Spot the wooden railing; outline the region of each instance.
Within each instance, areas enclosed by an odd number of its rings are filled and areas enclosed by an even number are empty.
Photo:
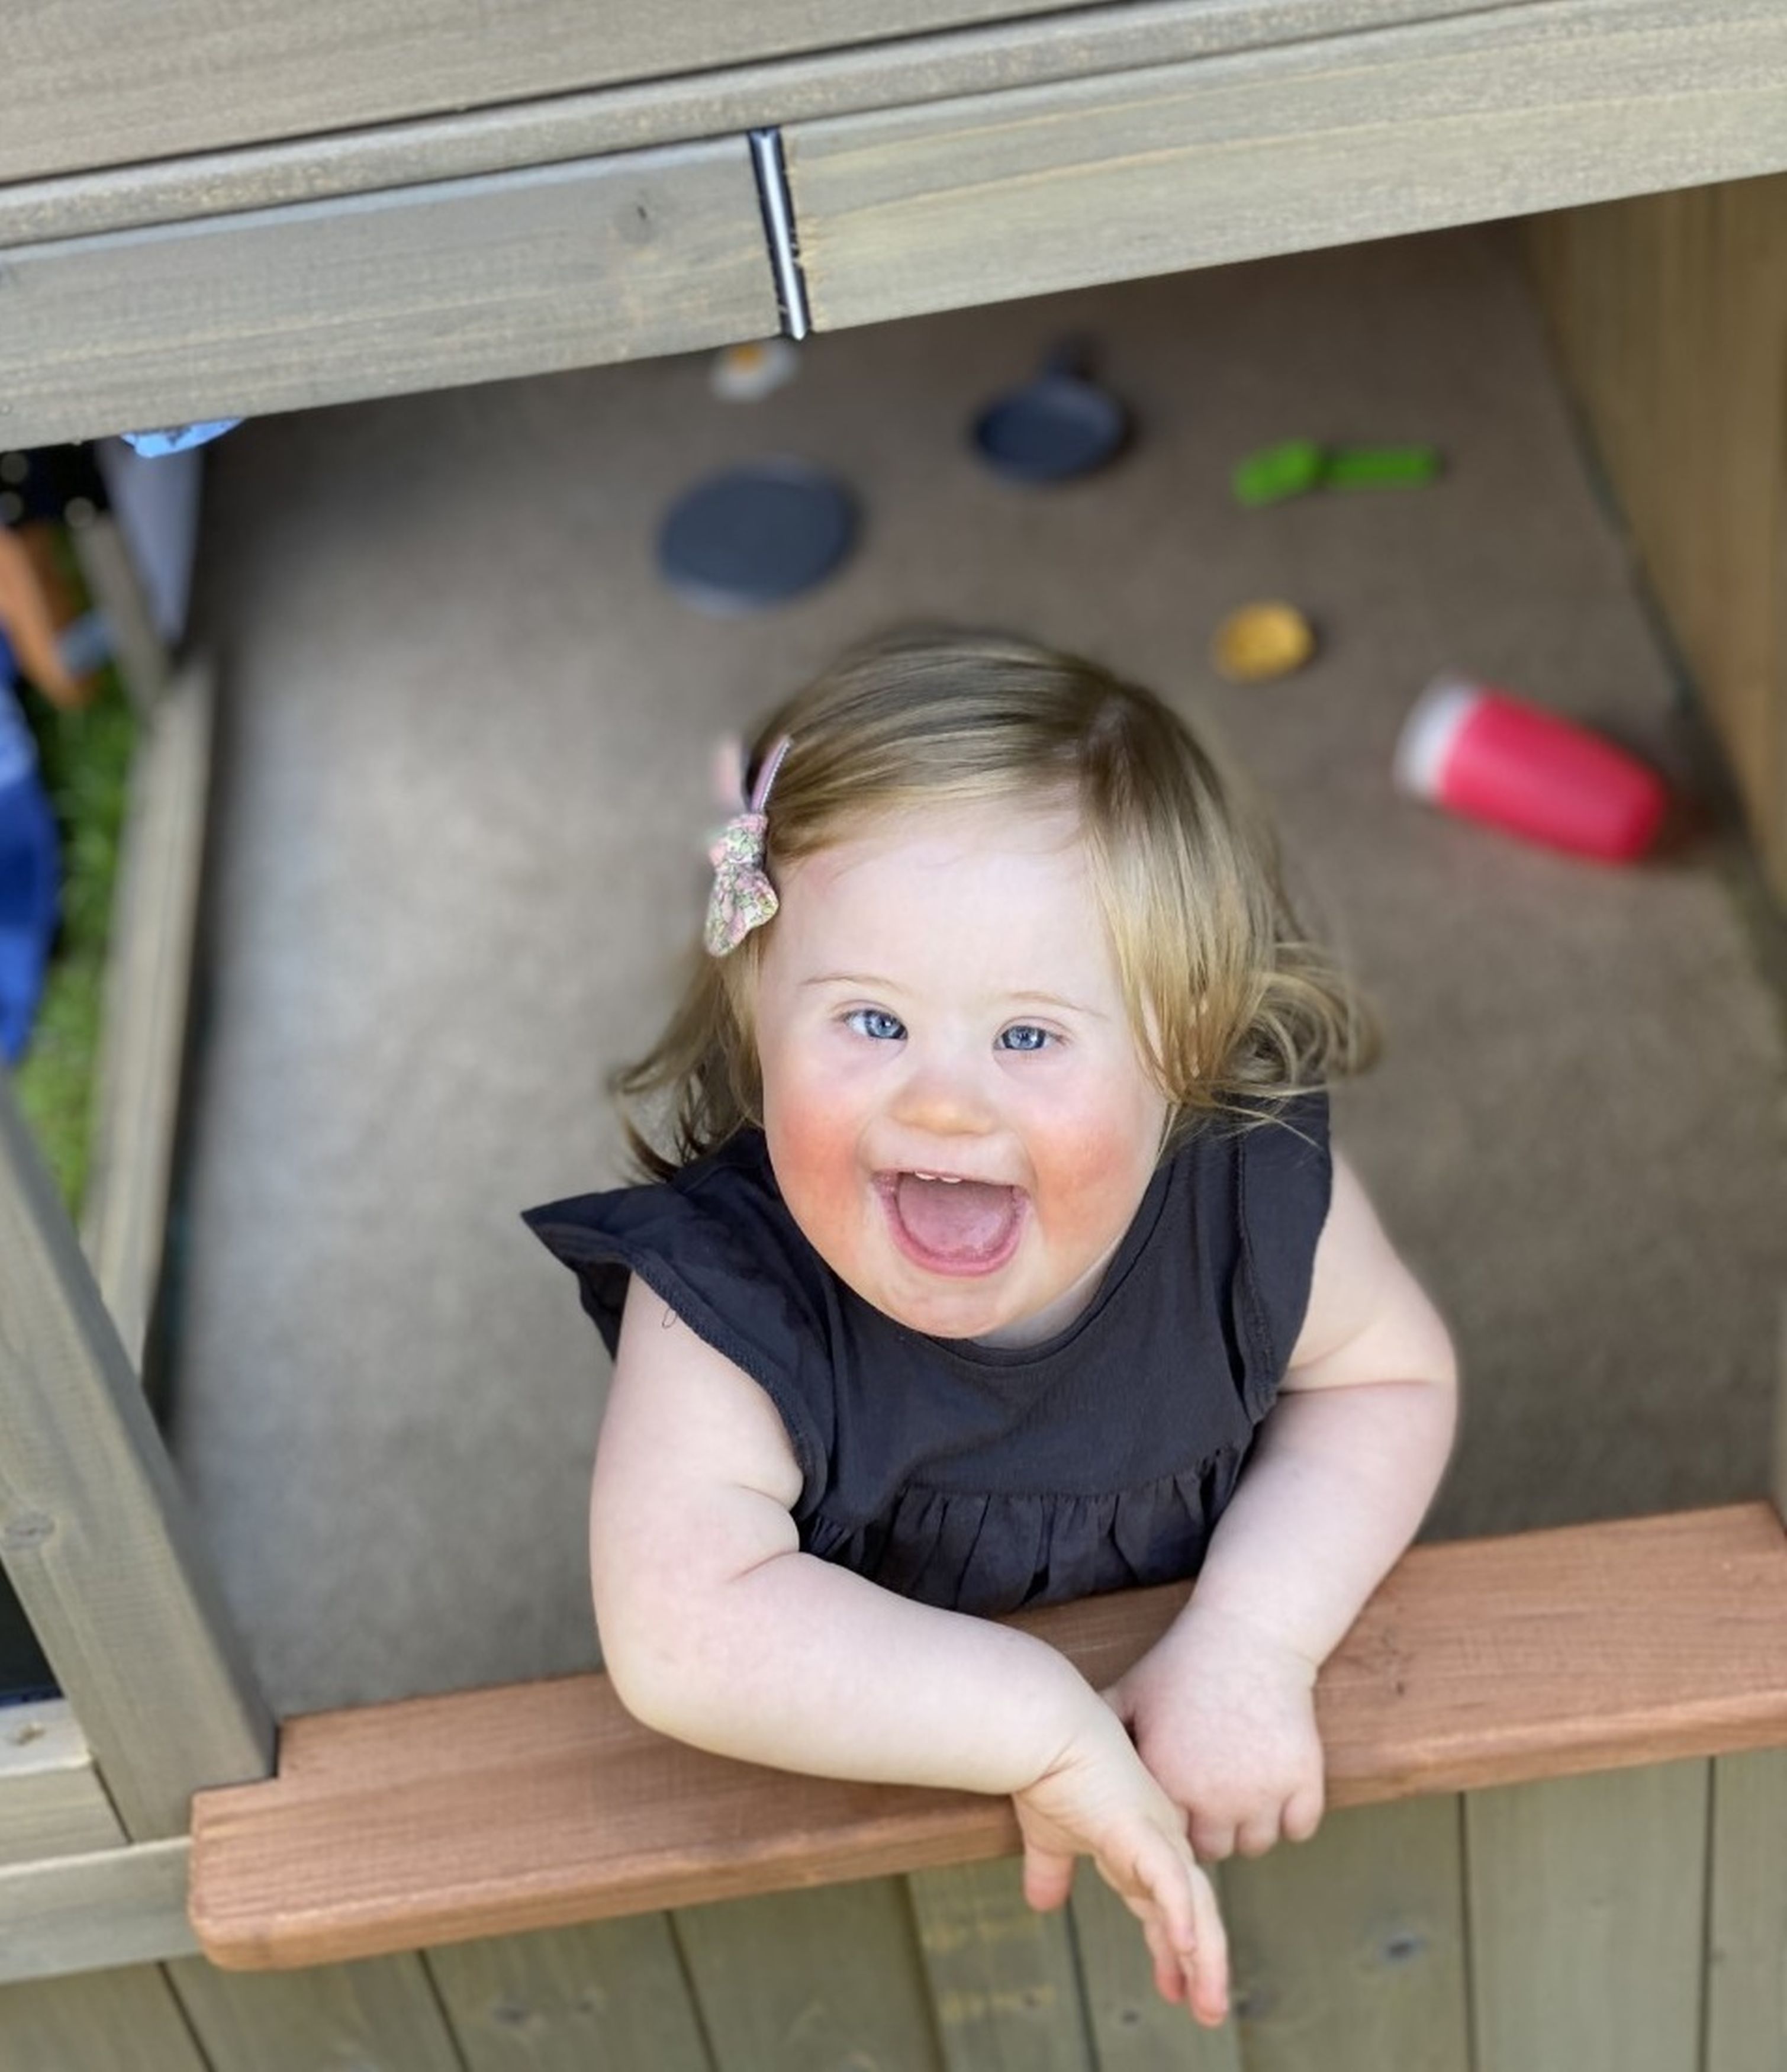
[[[274,1778],[199,1794],[194,1807],[191,1913],[203,1949],[227,1968],[306,1966],[761,1893],[973,1862],[1012,1853],[1017,1840],[1008,1802],[970,1794],[809,1779],[714,1758],[664,1740],[629,1719],[602,1676],[588,1675],[302,1717],[286,1723]],[[1769,1505],[1756,1504],[1413,1549],[1372,1600],[1317,1687],[1332,1805],[1342,1807],[1787,1744],[1787,1536]],[[1115,1677],[1152,1642],[1185,1598],[1183,1585],[1087,1601],[1025,1618],[1099,1684]]]

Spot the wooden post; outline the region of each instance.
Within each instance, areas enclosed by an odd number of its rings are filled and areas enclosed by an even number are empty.
[[[0,1558],[88,1740],[129,1840],[145,1841],[186,1832],[191,1793],[203,1785],[266,1776],[272,1769],[274,1722],[249,1671],[134,1371],[58,1197],[6,1084],[0,1083]]]

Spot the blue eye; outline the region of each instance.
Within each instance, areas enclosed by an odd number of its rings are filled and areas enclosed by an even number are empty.
[[[846,1026],[857,1033],[877,1041],[895,1041],[903,1038],[906,1032],[903,1026],[896,1017],[883,1010],[869,1008],[853,1010],[844,1017]]]
[[[1002,1031],[998,1039],[998,1046],[1007,1050],[1021,1052],[1035,1052],[1045,1048],[1053,1040],[1050,1033],[1034,1025],[1013,1025]]]

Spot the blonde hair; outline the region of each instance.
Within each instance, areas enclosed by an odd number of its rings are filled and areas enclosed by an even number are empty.
[[[752,768],[783,734],[792,738],[768,804],[767,867],[770,876],[861,831],[866,822],[924,805],[1068,798],[1078,806],[1092,875],[1138,1048],[1172,1108],[1169,1145],[1214,1112],[1266,1120],[1295,1095],[1371,1063],[1378,1039],[1372,1013],[1332,961],[1299,930],[1282,884],[1276,837],[1259,800],[1160,699],[1091,662],[1006,635],[918,630],[885,637],[850,651],[766,719],[754,741]],[[701,956],[657,1045],[614,1079],[635,1157],[645,1173],[664,1178],[761,1117],[751,1007],[759,956],[771,920],[723,960]],[[668,1153],[639,1123],[647,1108],[669,1126]]]

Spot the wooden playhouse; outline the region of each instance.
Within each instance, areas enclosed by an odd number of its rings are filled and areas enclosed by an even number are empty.
[[[812,2067],[1136,2072],[1156,2066],[1759,2072],[1787,2063],[1787,1536],[1767,1503],[1417,1549],[1387,1582],[1323,1678],[1334,1814],[1316,1842],[1225,1876],[1246,1990],[1239,2022],[1210,2037],[1154,2002],[1128,1919],[1085,1879],[1067,1918],[1036,1918],[1021,1902],[1000,1803],[772,1776],[668,1745],[631,1724],[594,1676],[277,1721],[255,1687],[140,1391],[138,1367],[159,1256],[202,807],[208,693],[197,662],[160,688],[140,799],[113,1022],[101,1197],[77,1239],[0,1088],[0,1554],[64,1696],[0,1714],[0,2065],[45,2072]],[[1557,348],[1739,789],[1763,879],[1787,902],[1787,704],[1779,590],[1787,404],[1787,10],[1756,0],[1136,0],[1009,12],[976,0],[651,10],[631,0],[537,0],[501,25],[465,0],[376,11],[63,0],[13,31],[0,152],[0,444],[14,447],[820,330],[1492,217],[1519,216]],[[1159,1591],[1057,1610],[1037,1623],[1100,1675],[1139,1651],[1178,1600]]]

